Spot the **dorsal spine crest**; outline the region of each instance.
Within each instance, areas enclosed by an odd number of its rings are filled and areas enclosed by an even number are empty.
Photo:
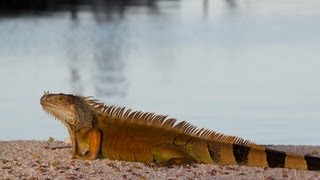
[[[90,96],[91,97],[83,97],[88,106],[95,112],[102,113],[110,117],[116,118],[121,121],[124,121],[132,123],[144,125],[148,126],[159,127],[169,130],[175,131],[192,136],[215,141],[226,143],[241,145],[252,147],[260,147],[253,142],[237,137],[233,136],[229,136],[209,130],[204,128],[200,129],[193,125],[186,122],[187,121],[182,121],[177,123],[177,120],[173,118],[168,118],[168,116],[160,115],[155,115],[154,113],[137,111],[132,111],[132,109],[128,109],[124,107],[108,106],[103,103],[99,102],[98,100],[94,99]]]

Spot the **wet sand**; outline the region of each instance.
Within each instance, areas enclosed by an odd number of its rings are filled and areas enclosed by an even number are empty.
[[[0,179],[320,179],[320,172],[278,168],[266,168],[235,166],[223,166],[200,164],[183,165],[161,166],[151,163],[136,163],[120,161],[116,161],[105,159],[100,159],[92,161],[71,159],[70,153],[71,145],[60,141],[51,142],[47,141],[0,141]],[[320,151],[320,146],[270,146],[275,149],[282,150],[303,154],[312,154],[319,157]]]

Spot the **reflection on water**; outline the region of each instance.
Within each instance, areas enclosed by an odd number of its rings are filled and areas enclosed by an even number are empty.
[[[0,123],[5,125],[0,127],[0,139],[45,139],[50,135],[62,140],[67,134],[66,129],[43,113],[39,104],[39,99],[43,90],[95,96],[105,102],[118,105],[126,105],[138,110],[155,111],[160,114],[168,114],[199,126],[250,139],[259,143],[304,144],[318,144],[320,111],[319,61],[320,23],[314,20],[319,18],[320,2],[313,0],[303,4],[298,1],[270,1],[206,0],[200,1],[178,0],[106,0],[85,1],[67,0],[15,1],[5,0],[0,3],[0,100]]]
[[[124,40],[119,31],[121,32],[120,25],[118,24],[110,31],[112,32],[102,36],[97,42],[94,49],[94,58],[96,66],[94,71],[96,72],[94,77],[95,81],[95,94],[102,97],[104,96],[108,97],[113,96],[126,96],[127,83],[124,74],[124,62],[122,62],[126,59],[125,52],[121,49],[128,47],[124,44]]]
[[[122,36],[118,33],[122,31],[119,24],[109,27],[101,24],[105,28],[100,31],[96,31],[97,34],[93,35],[87,40],[81,39],[77,36],[71,36],[65,41],[67,58],[69,60],[68,64],[70,71],[70,83],[72,87],[72,92],[83,95],[86,88],[87,80],[94,84],[94,94],[107,97],[114,96],[120,96],[118,97],[125,96],[127,83],[123,73],[125,53],[122,52],[123,46],[129,47],[125,43]],[[74,34],[78,33],[84,38],[89,38],[83,32],[79,32],[75,29]],[[92,37],[94,42],[87,42],[91,40]],[[83,49],[89,52],[83,53]],[[85,53],[90,53],[90,57]],[[88,58],[92,59],[92,60],[88,62]]]

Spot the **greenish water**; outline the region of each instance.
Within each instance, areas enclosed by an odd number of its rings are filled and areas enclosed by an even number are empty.
[[[0,140],[27,139],[46,139],[50,136],[63,140],[67,135],[66,129],[56,121],[42,112],[39,100],[44,91],[72,93],[95,97],[106,103],[129,107],[137,110],[150,111],[160,114],[168,114],[180,120],[185,120],[200,127],[204,127],[227,134],[240,136],[264,144],[310,144],[319,145],[320,107],[320,29],[319,12],[320,2],[313,0],[306,2],[295,0],[268,1],[206,0],[201,1],[181,0],[169,1],[161,0],[148,3],[139,0],[126,4],[110,4],[77,6],[76,10],[42,11],[38,13],[5,14],[0,17],[0,124]]]

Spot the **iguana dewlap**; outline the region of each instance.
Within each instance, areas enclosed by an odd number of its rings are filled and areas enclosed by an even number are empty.
[[[320,170],[320,158],[306,155],[295,155],[288,153],[269,149],[240,138],[232,136],[228,136],[205,129],[199,129],[184,121],[177,124],[175,119],[169,119],[165,116],[135,111],[133,112],[129,109],[105,105],[90,97],[85,97],[68,94],[50,94],[46,92],[41,98],[40,102],[44,110],[60,121],[67,127],[72,143],[72,154],[74,158],[84,159],[88,159],[92,160],[101,157],[118,160],[146,162],[153,162],[165,164],[198,163],[211,163],[221,165],[241,165],[265,167],[279,167],[312,170]]]

